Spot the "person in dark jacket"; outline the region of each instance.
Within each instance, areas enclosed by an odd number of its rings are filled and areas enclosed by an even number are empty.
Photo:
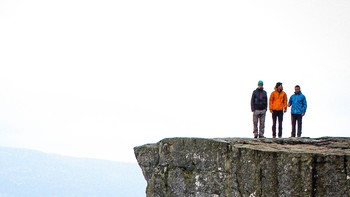
[[[288,103],[288,107],[292,106],[291,111],[291,118],[292,128],[291,137],[295,137],[296,133],[296,122],[298,122],[298,126],[297,137],[301,137],[302,129],[302,117],[305,115],[307,107],[307,103],[306,98],[302,93],[300,90],[300,86],[296,84],[295,88],[295,92],[290,98]]]
[[[264,138],[265,119],[267,108],[267,94],[265,90],[263,90],[263,81],[260,80],[258,83],[258,87],[257,89],[253,91],[251,99],[251,110],[253,113],[253,123],[254,131],[253,129],[254,137],[255,138]],[[258,121],[259,123],[259,131],[258,128]]]

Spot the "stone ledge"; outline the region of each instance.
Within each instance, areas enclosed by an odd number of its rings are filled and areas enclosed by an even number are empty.
[[[212,139],[200,138],[166,138],[157,143],[140,146],[134,148],[136,158],[142,170],[147,183],[146,196],[182,196],[215,197],[228,196],[349,196],[350,192],[350,138],[338,137],[323,137],[321,138],[266,138],[262,139],[240,138],[216,138]]]

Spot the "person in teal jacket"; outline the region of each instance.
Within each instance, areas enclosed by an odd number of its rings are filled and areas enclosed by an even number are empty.
[[[296,84],[295,88],[295,92],[290,98],[288,103],[288,107],[292,106],[291,111],[291,118],[292,128],[291,137],[295,137],[296,133],[296,123],[297,121],[298,125],[297,137],[301,137],[302,129],[302,117],[305,115],[307,107],[307,103],[306,98],[302,93],[300,90],[300,86]]]

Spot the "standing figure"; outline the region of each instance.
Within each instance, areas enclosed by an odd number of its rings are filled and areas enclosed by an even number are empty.
[[[302,117],[305,115],[307,107],[307,103],[306,98],[302,93],[300,90],[300,86],[296,84],[294,93],[290,98],[288,103],[288,107],[292,106],[291,111],[291,118],[292,128],[291,137],[295,137],[296,131],[296,122],[298,122],[298,126],[297,137],[301,137],[302,129]]]
[[[275,138],[276,138],[276,121],[278,118],[278,137],[281,138],[282,136],[282,129],[283,115],[287,110],[287,96],[285,92],[283,91],[283,87],[281,82],[277,82],[279,83],[276,83],[275,89],[271,94],[269,102],[269,107],[270,111],[272,114],[273,125],[272,126],[272,137]]]
[[[255,138],[264,138],[265,119],[267,108],[267,94],[265,90],[263,90],[263,81],[260,80],[258,83],[258,87],[257,89],[253,91],[251,99],[251,110],[253,113],[253,123],[254,131],[253,129],[254,137]],[[258,128],[258,121],[259,123],[259,131]]]

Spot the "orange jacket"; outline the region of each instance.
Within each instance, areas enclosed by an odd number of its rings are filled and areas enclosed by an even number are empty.
[[[287,97],[286,93],[282,90],[281,92],[278,92],[277,88],[274,89],[276,90],[272,92],[270,96],[269,103],[269,107],[270,111],[277,110],[282,110],[286,111],[287,109]]]

